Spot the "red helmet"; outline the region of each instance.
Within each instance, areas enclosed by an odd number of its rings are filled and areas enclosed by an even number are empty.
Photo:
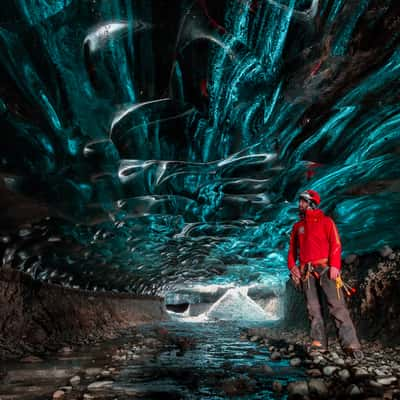
[[[314,202],[317,206],[319,205],[321,201],[320,196],[316,191],[312,190],[307,190],[303,192],[302,192],[299,197],[307,201],[308,202]]]

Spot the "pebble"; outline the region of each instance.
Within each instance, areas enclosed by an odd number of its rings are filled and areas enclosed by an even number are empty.
[[[59,353],[68,354],[72,352],[73,352],[73,351],[72,347],[68,346],[66,346],[62,348],[59,351]]]
[[[379,369],[373,369],[373,371],[375,375],[380,377],[384,377],[388,375],[387,371],[386,371]]]
[[[308,384],[310,394],[313,395],[317,396],[317,398],[322,399],[328,397],[328,389],[323,379],[311,379]]]
[[[352,384],[348,387],[347,391],[348,395],[353,396],[359,396],[362,392],[358,386],[354,384]]]
[[[86,400],[91,400],[95,398],[92,396],[92,395],[84,393],[86,394],[83,395],[83,399]]]
[[[54,392],[52,397],[54,400],[61,399],[65,396],[65,392],[61,390],[56,390],[58,391]]]
[[[279,352],[275,351],[271,354],[270,359],[274,361],[282,359],[281,358],[281,354]]]
[[[344,381],[348,380],[349,379],[351,375],[349,371],[346,369],[342,369],[344,370],[340,370],[338,374],[341,380]]]
[[[73,386],[75,386],[79,384],[81,380],[81,378],[77,375],[73,377],[70,380],[70,384]]]
[[[307,396],[309,393],[308,385],[307,382],[303,381],[298,381],[296,382],[292,382],[288,384],[287,389],[288,390],[289,398],[291,397],[300,396]]]
[[[290,360],[290,365],[293,367],[297,367],[301,365],[302,361],[301,359],[297,357],[298,358],[294,358]]]
[[[114,383],[114,381],[96,381],[98,382],[94,382],[89,385],[88,385],[87,389],[90,391],[94,391],[106,389],[111,387]]]
[[[44,360],[39,357],[31,355],[30,355],[21,359],[20,361],[26,363],[35,363],[44,362],[42,361]]]
[[[362,378],[360,377],[365,377],[369,376],[369,374],[367,370],[363,368],[356,367],[355,369],[354,367],[354,373],[355,377]]]
[[[283,389],[283,388],[282,384],[278,381],[274,381],[272,384],[272,390],[276,393],[281,393]]]
[[[323,356],[319,355],[318,355],[314,357],[313,358],[312,360],[314,364],[322,364],[326,362],[326,361]]]
[[[307,374],[311,376],[312,377],[318,377],[322,376],[322,372],[318,369],[311,369],[307,371]]]
[[[72,386],[62,386],[64,387],[60,387],[59,390],[61,390],[65,392],[69,392],[72,391]]]
[[[339,366],[343,366],[345,365],[345,361],[341,358],[338,358],[334,360],[334,363]]]
[[[332,376],[334,372],[338,370],[338,367],[334,366],[325,366],[323,369],[323,374],[326,376]]]
[[[381,384],[374,380],[370,380],[369,383],[370,386],[379,388],[382,387],[382,384]]]
[[[386,377],[378,378],[377,381],[379,384],[384,385],[391,385],[391,384],[396,382],[397,380],[397,378],[393,376],[391,377]]]
[[[85,371],[85,375],[88,376],[96,376],[101,374],[102,370],[101,368],[97,368],[93,367],[91,368],[87,368]]]
[[[344,259],[346,260],[344,260],[346,264],[351,264],[355,262],[357,260],[358,256],[355,254],[350,254]]]
[[[332,351],[330,354],[331,359],[334,360],[338,359],[340,358],[338,354],[337,353]]]
[[[262,368],[264,373],[269,374],[273,374],[274,372],[272,368],[267,364],[265,364]]]
[[[387,257],[393,253],[393,250],[387,245],[383,246],[380,250],[380,253],[382,257]]]

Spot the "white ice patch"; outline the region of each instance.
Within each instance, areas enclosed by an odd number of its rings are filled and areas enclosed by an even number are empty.
[[[263,310],[260,306],[249,297],[247,295],[248,287],[243,287],[241,288],[236,288],[230,289],[205,313],[208,319],[229,320],[240,320],[255,321],[272,320],[271,315]]]

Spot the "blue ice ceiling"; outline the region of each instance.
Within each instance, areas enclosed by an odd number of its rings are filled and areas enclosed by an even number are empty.
[[[385,245],[399,246],[400,204],[400,7],[397,1],[287,0],[18,0],[5,2],[0,12],[0,166],[2,206],[1,221],[3,263],[28,272],[39,279],[92,289],[102,288],[157,294],[176,284],[195,282],[248,284],[257,282],[274,284],[286,278],[285,261],[289,231],[297,217],[296,195],[308,187],[321,192],[323,209],[335,218],[342,237],[345,254],[371,252]]]

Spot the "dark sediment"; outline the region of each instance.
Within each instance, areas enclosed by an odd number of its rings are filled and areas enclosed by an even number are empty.
[[[48,350],[56,350],[61,346],[75,343],[79,344],[114,337],[120,330],[134,326],[141,323],[168,319],[162,298],[153,296],[135,296],[127,294],[119,294],[106,292],[96,293],[72,289],[36,281],[27,275],[11,269],[3,268],[0,272],[0,359],[16,358],[28,353],[38,353]]]

